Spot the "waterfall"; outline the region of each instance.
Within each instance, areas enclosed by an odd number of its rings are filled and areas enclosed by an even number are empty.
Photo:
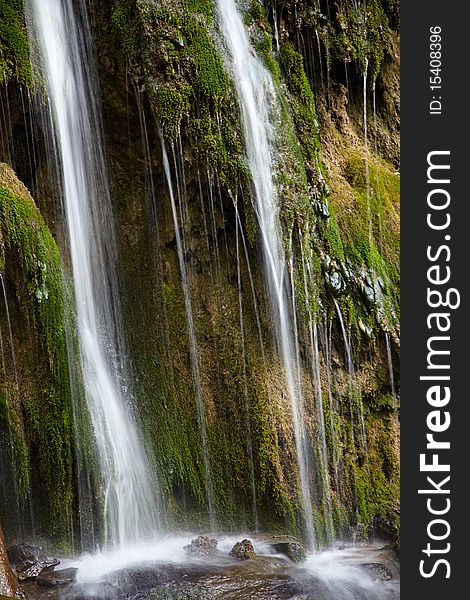
[[[369,236],[369,242],[371,247],[373,242],[373,225],[372,221],[373,219],[371,205],[370,173],[369,164],[368,128],[367,121],[367,89],[368,67],[368,60],[366,57],[365,62],[365,66],[363,76],[363,118],[364,136],[365,158],[365,168],[366,190],[368,218]]]
[[[293,324],[289,309],[286,287],[286,262],[282,239],[273,174],[273,162],[272,125],[270,119],[270,103],[276,94],[271,76],[253,50],[234,0],[218,0],[217,4],[222,32],[227,46],[242,115],[247,155],[254,188],[254,205],[260,229],[265,270],[275,321],[277,325],[277,334],[287,381],[288,391],[292,412],[296,449],[299,468],[301,495],[306,541],[311,548],[316,544],[313,519],[307,440],[303,415],[303,401],[300,388],[296,380],[297,362],[292,336]]]
[[[50,104],[60,163],[75,295],[80,360],[87,406],[93,431],[100,479],[102,509],[106,546],[124,545],[155,534],[158,522],[158,509],[155,488],[132,410],[132,397],[125,365],[118,285],[115,271],[116,249],[112,221],[111,206],[101,134],[101,124],[96,91],[93,81],[93,59],[91,49],[91,39],[84,2],[79,3],[80,9],[75,16],[74,6],[78,3],[69,0],[26,0],[30,38],[33,47],[38,46],[41,65],[35,65],[37,80],[44,79]]]
[[[308,332],[311,354],[311,369],[316,401],[316,409],[318,420],[319,435],[318,436],[319,456],[317,472],[317,476],[323,486],[321,492],[325,515],[326,534],[328,542],[332,542],[334,538],[334,532],[332,498],[329,477],[325,419],[323,407],[323,393],[320,370],[320,360],[318,338],[318,328],[317,323],[314,319],[310,306],[309,279],[313,280],[305,254],[304,245],[301,237],[299,237],[302,265],[304,295],[307,309]],[[334,430],[332,426],[331,435],[334,443]],[[330,405],[330,417],[332,420],[331,403]]]

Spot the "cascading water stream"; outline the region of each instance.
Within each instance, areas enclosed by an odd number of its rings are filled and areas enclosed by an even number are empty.
[[[376,163],[375,164],[375,190],[378,206],[377,216],[378,222],[379,242],[381,246],[383,243],[383,201],[381,189],[381,185],[379,167],[377,160],[379,154],[378,149],[378,125],[377,120],[376,97],[376,86],[374,82],[372,92],[373,119],[374,133],[374,150]]]
[[[392,352],[391,339],[390,335],[387,331],[385,334],[387,357],[390,391],[392,396],[392,400],[394,413],[394,424],[396,431],[396,435],[399,435],[398,403],[396,391],[394,373],[393,365]]]
[[[322,486],[322,499],[325,515],[326,534],[328,542],[332,542],[334,538],[334,533],[333,514],[330,483],[329,476],[329,468],[326,435],[325,419],[323,407],[323,394],[320,370],[320,359],[318,339],[318,327],[316,322],[313,317],[310,302],[310,295],[308,281],[313,281],[312,276],[308,269],[302,238],[299,239],[302,263],[303,280],[305,303],[307,308],[308,324],[308,335],[310,344],[312,381],[313,381],[316,401],[316,411],[318,419],[318,427],[319,431],[318,440],[319,452],[318,469]],[[334,438],[334,430],[332,427],[331,432],[332,437]]]
[[[279,344],[286,376],[293,421],[297,457],[299,468],[302,506],[304,517],[306,542],[311,548],[317,544],[313,521],[310,477],[306,447],[306,434],[303,419],[303,402],[296,380],[297,367],[292,336],[292,321],[289,310],[285,281],[286,262],[282,242],[275,187],[273,180],[273,162],[272,125],[270,119],[270,102],[276,102],[276,94],[271,75],[258,58],[250,42],[234,0],[218,0],[217,4],[221,29],[227,48],[242,115],[248,161],[253,181],[255,210],[261,233],[265,272],[268,284]]]
[[[367,93],[368,67],[368,60],[366,57],[365,62],[365,66],[363,76],[363,118],[364,136],[365,158],[365,168],[366,188],[369,235],[369,242],[372,246],[373,240],[373,226],[372,221],[373,219],[371,205],[370,172],[369,165],[369,150],[368,137]]]
[[[247,451],[250,474],[250,480],[252,499],[252,508],[254,528],[257,532],[259,525],[257,502],[256,484],[252,438],[252,430],[249,403],[247,367],[245,337],[245,330],[243,306],[242,285],[240,257],[240,248],[238,210],[235,201],[235,208],[237,217],[236,222],[236,245],[237,267],[237,277],[239,304],[239,320],[241,337],[243,374],[243,385],[245,408],[245,420],[247,429],[246,433],[247,439]]]
[[[174,227],[177,251],[185,308],[189,340],[190,359],[196,403],[198,424],[201,440],[207,504],[211,531],[216,529],[211,472],[211,468],[207,430],[205,405],[202,392],[198,350],[187,271],[184,255],[184,248],[178,216],[178,210],[174,191],[170,165],[163,136],[160,131],[160,137],[164,171],[169,193]],[[183,210],[180,194],[179,199],[180,212]]]
[[[0,279],[2,290],[2,298],[4,305],[9,339],[9,343],[15,383],[15,391],[17,395],[19,392],[19,385],[18,378],[17,365],[15,351],[13,341],[12,329],[11,324],[10,314],[3,274],[0,273]]]
[[[355,395],[353,382],[354,374],[354,365],[352,357],[352,351],[350,337],[347,333],[341,309],[336,299],[334,299],[335,308],[336,308],[341,328],[343,338],[346,362],[349,379],[349,397],[351,416],[351,421],[352,435],[354,435],[354,412],[353,403]],[[366,437],[364,411],[363,408],[362,399],[359,395],[357,402],[359,413],[359,424],[361,428],[362,443],[366,446]]]
[[[106,545],[123,547],[133,541],[156,535],[159,516],[157,496],[146,456],[138,435],[136,421],[131,409],[132,400],[124,362],[122,329],[117,281],[114,265],[116,253],[111,207],[101,135],[101,123],[92,74],[91,38],[84,3],[78,3],[79,11],[75,12],[76,3],[71,0],[26,0],[31,45],[38,47],[41,63],[35,66],[37,80],[45,79],[59,155],[74,285],[81,368],[87,405],[92,427],[98,464]]]
[[[341,427],[339,423],[339,419],[335,419],[333,415],[338,414],[337,404],[333,406],[332,379],[332,320],[328,323],[327,319],[325,314],[323,329],[324,329],[324,350],[327,382],[329,411],[330,417],[330,428],[332,443],[332,459],[334,474],[335,489],[338,499],[342,497],[340,484],[339,467],[340,454],[339,451],[340,441],[342,436]]]
[[[346,363],[348,371],[348,394],[350,414],[351,448],[354,449],[356,445],[355,440],[355,432],[354,434],[355,425],[353,399],[353,382],[354,368],[350,343],[346,330],[341,310],[336,298],[334,302],[341,328],[343,339]],[[353,463],[353,474],[356,500],[357,502],[357,472],[355,463]],[[358,514],[358,509],[356,506],[356,511]]]

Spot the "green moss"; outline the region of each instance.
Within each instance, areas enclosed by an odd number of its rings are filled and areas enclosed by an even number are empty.
[[[399,269],[400,246],[399,241],[399,216],[398,212],[400,196],[400,184],[398,175],[394,173],[388,165],[379,159],[371,157],[369,169],[370,173],[369,190],[367,189],[366,172],[364,158],[354,152],[349,158],[346,174],[349,181],[354,188],[357,202],[354,217],[345,223],[343,236],[346,240],[348,255],[359,265],[364,264],[374,273],[384,279],[395,313],[399,315],[399,284],[400,280]],[[369,206],[372,220],[372,239],[369,234]]]
[[[319,163],[319,154],[320,144],[318,119],[316,113],[314,95],[304,69],[302,56],[296,51],[290,43],[284,43],[281,47],[281,53],[280,57],[284,78],[290,93],[290,105],[306,166],[312,175],[318,175]]]
[[[110,17],[111,26],[120,43],[122,49],[126,57],[130,62],[137,58],[139,51],[139,45],[137,32],[137,28],[139,21],[139,14],[136,7],[136,3],[129,0],[113,0],[111,8],[111,19]]]
[[[3,0],[0,4],[0,83],[8,81],[10,79],[15,79],[19,84],[31,86],[32,76],[29,58],[29,47],[24,18],[23,0]]]
[[[71,448],[72,431],[69,376],[65,333],[62,267],[58,249],[48,229],[30,197],[25,193],[13,193],[5,187],[0,187],[0,236],[7,277],[15,277],[17,301],[33,340],[36,340],[41,359],[35,368],[41,370],[39,388],[21,394],[24,419],[24,433],[28,445],[38,445],[38,463],[33,467],[39,469],[42,477],[41,486],[42,493],[48,497],[48,512],[49,526],[53,533],[68,528],[71,513],[72,495],[72,463]]]
[[[368,0],[354,7],[350,2],[340,2],[336,23],[329,23],[327,29],[327,35],[333,58],[345,62],[356,61],[362,73],[368,71],[373,86],[379,73],[385,56],[390,49],[391,41],[391,32],[387,15],[384,10],[381,3],[375,0]]]
[[[159,117],[164,137],[170,140],[175,140],[180,132],[183,119],[189,112],[192,95],[192,87],[182,80],[168,84],[162,83],[157,85],[156,90],[149,91],[153,96],[155,104],[155,109]]]
[[[371,417],[368,426],[369,434],[368,438],[369,442],[368,453],[364,465],[357,469],[357,482],[358,508],[361,524],[367,528],[371,528],[374,524],[378,526],[389,535],[397,532],[399,519],[397,508],[399,497],[399,465],[395,450],[395,431],[393,423],[393,417],[381,417]]]

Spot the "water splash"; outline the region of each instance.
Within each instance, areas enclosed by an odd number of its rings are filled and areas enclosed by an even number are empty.
[[[106,545],[123,547],[132,541],[154,536],[158,528],[159,512],[154,483],[150,474],[148,462],[138,434],[136,421],[131,409],[132,399],[126,370],[118,286],[115,272],[116,250],[109,192],[101,134],[101,123],[94,80],[91,38],[84,2],[80,2],[76,13],[73,0],[28,0],[26,4],[28,15],[28,26],[32,47],[38,47],[41,63],[34,65],[37,79],[45,78],[59,154],[76,304],[80,357],[86,400],[92,426],[100,474],[102,505]]]

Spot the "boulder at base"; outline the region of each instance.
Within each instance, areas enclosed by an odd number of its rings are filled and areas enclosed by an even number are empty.
[[[212,556],[216,554],[217,550],[217,542],[215,539],[211,539],[205,536],[200,536],[193,540],[192,540],[190,544],[185,546],[184,549],[187,554],[195,556]]]
[[[36,577],[45,571],[52,571],[61,562],[57,559],[48,557],[44,555],[42,548],[23,543],[19,543],[9,547],[7,551],[11,566],[20,581]]]
[[[278,553],[284,555],[294,562],[301,562],[307,559],[307,553],[305,549],[299,541],[293,540],[286,540],[284,541],[274,541],[272,544],[273,549]]]
[[[251,559],[257,557],[252,543],[249,539],[245,539],[240,542],[236,543],[229,554],[238,560],[246,560]]]

